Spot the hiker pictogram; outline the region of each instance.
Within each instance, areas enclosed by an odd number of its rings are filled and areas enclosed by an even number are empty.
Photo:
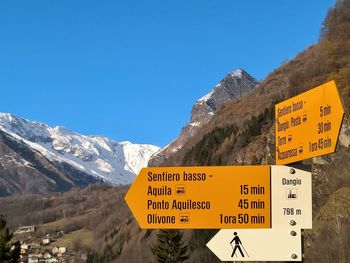
[[[233,249],[231,256],[232,257],[236,256],[237,258],[236,251],[238,250],[243,258],[244,256],[245,258],[245,254],[248,258],[249,256],[242,243],[237,233],[238,232],[234,232],[234,238],[232,239],[230,243]],[[232,244],[234,242],[235,244],[234,248]],[[243,253],[242,249],[243,247],[243,249],[245,253]]]

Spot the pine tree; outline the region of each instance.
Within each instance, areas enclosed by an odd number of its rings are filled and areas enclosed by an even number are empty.
[[[0,217],[0,262],[5,263],[13,263],[18,262],[20,249],[20,245],[18,241],[15,243],[10,243],[11,239],[12,239],[13,235],[6,226],[7,224],[5,220],[1,214]],[[13,250],[11,247],[14,246]]]
[[[156,262],[163,263],[175,263],[182,262],[186,261],[189,257],[187,250],[188,246],[183,244],[182,239],[183,235],[180,231],[176,230],[159,230],[157,234],[157,240],[151,250],[155,257]]]

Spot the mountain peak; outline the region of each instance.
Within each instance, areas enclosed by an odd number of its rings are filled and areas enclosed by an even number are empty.
[[[209,100],[217,100],[217,98],[212,98],[220,94],[221,99],[220,103],[232,100],[232,99],[241,97],[250,92],[255,88],[258,83],[258,81],[245,71],[239,68],[227,74],[209,93],[197,100],[196,104],[202,104],[206,103],[210,107],[215,105]],[[217,107],[216,107],[211,110],[215,111]]]
[[[237,69],[229,73],[228,75],[232,77],[241,77],[244,75],[242,74],[247,74],[243,69],[239,68],[237,68]]]
[[[24,123],[34,125],[38,125],[44,127],[50,127],[46,124],[41,122],[33,121],[29,120],[19,116],[15,115],[11,113],[0,113],[0,124],[3,125],[5,124],[3,123],[13,124]]]
[[[75,134],[75,132],[63,126],[59,125],[58,125],[54,127],[53,130],[61,133],[70,134]]]
[[[190,123],[183,128],[179,137],[154,155],[150,161],[151,166],[159,165],[161,163],[171,155],[181,149],[185,142],[195,135],[197,132],[204,124],[209,122],[210,120],[223,105],[228,102],[233,102],[250,94],[258,85],[258,81],[241,68],[237,68],[237,69],[229,73],[207,94],[196,101],[192,108]]]
[[[0,119],[5,119],[11,122],[15,120],[16,119],[18,119],[18,117],[10,113],[0,113]]]

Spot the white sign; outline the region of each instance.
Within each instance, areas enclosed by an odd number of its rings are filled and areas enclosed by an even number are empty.
[[[302,261],[301,229],[288,229],[222,229],[208,242],[207,247],[222,261]]]
[[[271,201],[272,207],[271,211],[272,217],[272,228],[286,228],[295,226],[300,229],[312,229],[312,182],[311,173],[306,171],[286,166],[271,166]]]

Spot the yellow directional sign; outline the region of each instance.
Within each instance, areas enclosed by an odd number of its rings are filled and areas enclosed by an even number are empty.
[[[271,224],[270,215],[270,166],[235,166],[231,167],[169,167],[143,168],[126,195],[125,199],[141,228],[193,229],[218,228],[270,228]]]
[[[311,173],[298,169],[285,166],[225,166],[221,167],[169,167],[143,168],[129,190],[125,198],[141,228],[164,228],[183,229],[224,228],[228,229],[241,228],[285,228],[290,226],[291,219],[300,228],[306,229],[312,227]]]
[[[276,164],[286,164],[330,153],[335,151],[336,146],[344,112],[343,106],[334,80],[327,83],[315,88],[275,105],[276,129]]]

